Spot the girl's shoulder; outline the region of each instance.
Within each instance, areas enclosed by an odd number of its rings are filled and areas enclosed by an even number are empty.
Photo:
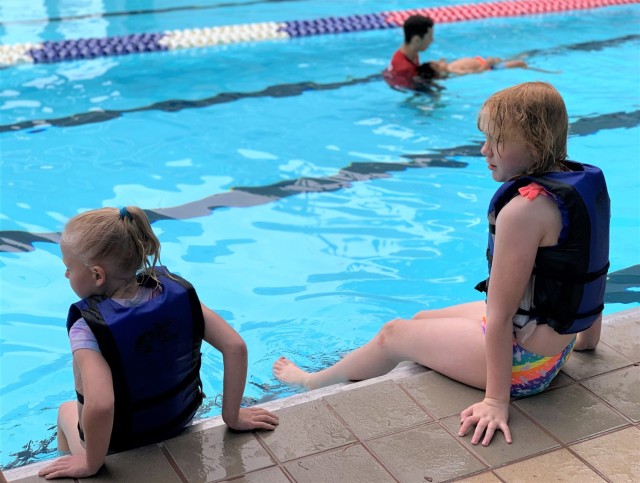
[[[557,244],[562,226],[562,217],[556,201],[542,188],[540,190],[535,186],[528,185],[523,188],[531,187],[525,194],[515,197],[505,205],[497,217],[496,226],[500,226],[502,232],[516,231],[528,234],[539,240],[540,246],[551,246]]]

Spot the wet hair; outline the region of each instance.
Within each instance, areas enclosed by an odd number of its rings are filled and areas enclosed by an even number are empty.
[[[428,80],[437,79],[442,79],[447,77],[447,73],[439,70],[437,62],[431,61],[422,64],[419,66],[418,71],[421,77]]]
[[[515,138],[527,146],[534,160],[526,174],[547,172],[555,168],[561,168],[567,157],[567,141],[569,122],[565,104],[560,94],[551,84],[544,82],[527,82],[510,87],[494,94],[485,101],[478,117],[478,126],[480,130],[481,117],[483,113],[488,117],[491,131],[496,139],[496,148],[499,152],[506,138]]]
[[[153,231],[146,215],[141,208],[133,206],[128,206],[122,209],[112,208],[101,208],[82,213],[72,218],[66,225],[62,236],[61,243],[65,244],[88,266],[99,264],[105,264],[111,272],[127,277],[143,272],[156,279],[153,270],[160,260],[160,243]]]
[[[403,25],[405,43],[409,44],[414,36],[418,36],[421,38],[431,30],[434,24],[433,20],[429,17],[421,15],[410,15]]]

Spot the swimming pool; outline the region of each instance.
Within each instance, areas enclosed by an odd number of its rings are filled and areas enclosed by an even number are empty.
[[[435,42],[424,58],[475,55],[513,56],[526,53],[530,65],[562,73],[548,74],[519,70],[499,71],[447,80],[436,97],[406,95],[387,88],[378,75],[400,43],[400,31],[392,29],[233,45],[52,64],[21,65],[2,70],[0,94],[1,192],[0,219],[4,251],[0,252],[1,362],[0,465],[7,468],[53,456],[57,405],[74,397],[65,319],[69,304],[76,299],[65,278],[58,245],[48,241],[74,213],[94,207],[136,204],[157,214],[154,227],[163,245],[162,262],[194,283],[202,300],[228,320],[250,345],[247,403],[290,395],[271,375],[271,362],[283,353],[306,367],[322,367],[371,337],[385,320],[479,297],[472,287],[485,276],[486,205],[496,187],[479,152],[481,138],[474,121],[482,101],[493,92],[524,80],[550,80],[565,97],[572,122],[569,157],[603,167],[612,196],[611,274],[606,310],[607,314],[638,304],[640,145],[638,98],[640,63],[638,53],[640,7],[632,5],[566,13],[492,19],[437,25]],[[18,2],[3,2],[1,43],[72,38],[406,9],[418,6],[409,1],[307,2],[212,2],[195,10],[187,2],[138,2],[138,12],[119,12],[106,1],[78,10],[75,3],[45,1],[28,11]],[[218,414],[222,362],[215,351],[206,351],[203,366],[207,399],[200,417]],[[435,0],[419,3],[419,7],[460,3]]]

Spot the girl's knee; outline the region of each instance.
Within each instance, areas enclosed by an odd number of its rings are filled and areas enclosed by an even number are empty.
[[[64,419],[66,419],[70,416],[77,415],[77,403],[74,401],[68,401],[61,404],[58,411],[58,420],[59,422]]]
[[[430,314],[433,311],[427,310],[422,310],[424,311],[420,311],[414,314],[412,318],[413,320],[429,318]]]
[[[393,320],[386,322],[382,327],[376,337],[376,341],[377,345],[381,348],[386,348],[397,337],[399,332],[403,330],[403,326],[405,325],[407,321],[402,319],[393,319]]]

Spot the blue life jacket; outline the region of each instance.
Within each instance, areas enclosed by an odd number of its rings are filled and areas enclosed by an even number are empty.
[[[605,180],[602,171],[594,166],[567,161],[565,165],[572,171],[545,173],[541,175],[524,176],[504,183],[493,196],[489,208],[489,240],[487,252],[490,273],[494,249],[495,221],[501,209],[518,193],[518,189],[534,182],[544,187],[558,206],[562,219],[562,227],[557,246],[538,247],[532,278],[533,293],[530,310],[519,309],[517,313],[537,320],[537,324],[547,324],[560,334],[577,333],[589,328],[603,311],[606,276],[609,266],[609,243],[610,201]],[[487,292],[488,279],[475,286],[478,290]]]
[[[110,445],[111,450],[119,451],[160,441],[175,435],[191,420],[203,400],[202,385],[199,374],[201,363],[201,345],[204,334],[204,319],[200,303],[194,288],[189,282],[168,272],[164,267],[156,267],[155,273],[162,287],[161,294],[138,306],[125,307],[105,296],[92,296],[71,305],[67,321],[67,331],[82,316],[97,339],[102,354],[111,369],[115,399],[115,413]],[[157,283],[148,275],[137,280],[144,286],[155,288]],[[79,394],[79,402],[83,402],[83,396]]]

